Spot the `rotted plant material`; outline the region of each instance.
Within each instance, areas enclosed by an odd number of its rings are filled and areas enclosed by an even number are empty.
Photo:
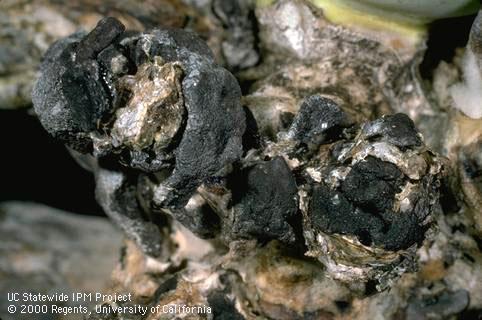
[[[468,281],[440,283],[440,289],[425,295],[419,291],[425,279],[413,278],[421,260],[427,269],[437,260],[451,274],[463,269],[480,272],[475,265],[453,263],[450,257],[466,239],[447,240],[449,233],[436,233],[433,222],[449,229],[457,225],[444,226],[445,218],[440,214],[439,191],[443,172],[442,159],[430,150],[409,115],[392,112],[403,109],[410,113],[427,102],[410,67],[416,64],[419,47],[403,48],[395,55],[392,42],[377,41],[322,19],[320,12],[303,2],[281,0],[258,11],[265,48],[275,42],[265,66],[288,59],[275,73],[261,75],[263,66],[245,72],[260,77],[241,108],[241,92],[236,80],[228,71],[216,65],[211,50],[194,34],[176,29],[156,29],[142,33],[127,31],[117,19],[103,19],[90,34],[78,33],[56,43],[48,52],[33,94],[35,110],[48,132],[68,145],[81,163],[87,163],[96,176],[98,200],[108,215],[121,226],[137,246],[130,245],[114,276],[121,291],[134,290],[139,303],[152,306],[175,302],[210,305],[217,317],[256,319],[260,315],[274,319],[333,318],[337,316],[366,315],[373,311],[369,304],[388,297],[398,302],[385,310],[417,316],[427,311],[445,317],[464,311],[472,300],[462,288]],[[229,11],[247,13],[241,3],[213,2],[213,11],[231,28],[245,28],[245,21]],[[463,164],[461,174],[476,182],[480,164],[476,143],[456,151]],[[243,50],[229,63],[234,70],[254,63],[252,50]],[[438,258],[437,247],[446,243],[451,253]],[[472,252],[477,244],[470,243],[468,254],[476,262],[480,257]],[[468,194],[478,194],[471,184],[462,189]],[[371,300],[366,295],[392,287]],[[284,301],[287,291],[298,294],[289,301]],[[301,19],[294,22],[286,18],[291,12]],[[405,302],[396,300],[404,289]],[[438,301],[430,306],[430,296]]]
[[[214,64],[213,55],[205,43],[192,33],[179,30],[154,30],[144,33],[125,32],[123,24],[112,18],[107,18],[100,21],[96,28],[88,34],[77,33],[54,44],[47,54],[41,68],[42,72],[33,92],[33,102],[40,121],[50,134],[80,153],[90,154],[99,161],[93,168],[101,182],[98,186],[98,198],[106,211],[143,247],[159,236],[142,228],[133,228],[130,221],[142,225],[154,205],[161,210],[170,209],[174,215],[186,215],[183,208],[201,183],[240,157],[242,150],[241,138],[244,131],[244,113],[240,105],[240,89],[234,77],[226,70]],[[135,193],[140,172],[155,174],[139,181],[139,188],[149,189],[145,208],[137,208],[136,198],[143,197]],[[115,203],[126,201],[126,197],[115,194],[132,194],[132,202],[124,206]],[[109,170],[111,178],[102,178]],[[148,252],[156,252],[154,244]]]
[[[242,239],[275,239],[287,244],[308,245],[308,255],[318,258],[326,267],[332,277],[346,281],[364,281],[381,277],[384,273],[387,279],[414,268],[414,252],[421,244],[439,208],[439,187],[442,174],[442,161],[424,145],[423,139],[408,116],[399,113],[358,125],[334,101],[318,95],[305,98],[288,131],[278,133],[278,142],[267,141],[265,149],[253,150],[243,160],[244,166],[230,174],[226,183],[206,184],[199,191],[222,219],[222,233],[227,242]]]
[[[440,170],[437,160],[425,147],[411,120],[406,115],[398,114],[367,123],[358,131],[351,116],[343,111],[334,101],[318,95],[308,97],[302,104],[289,129],[279,134],[280,141],[256,152],[234,167],[232,172],[221,170],[241,157],[245,115],[241,108],[239,87],[230,73],[214,64],[212,55],[206,45],[191,33],[174,30],[154,30],[149,33],[128,34],[116,19],[103,19],[94,30],[86,35],[77,34],[54,45],[47,54],[40,78],[34,90],[34,103],[41,122],[50,133],[81,153],[89,153],[98,159],[95,169],[98,183],[97,196],[104,208],[145,251],[152,255],[159,251],[161,239],[151,222],[158,211],[168,212],[198,235],[214,236],[219,227],[226,243],[239,239],[278,240],[286,244],[303,246],[302,224],[312,255],[320,255],[320,259],[330,266],[330,254],[340,255],[332,246],[342,245],[346,236],[355,236],[353,247],[368,248],[368,262],[357,261],[365,267],[378,262],[370,260],[372,244],[378,256],[388,252],[391,263],[398,256],[392,252],[407,248],[421,241],[437,199],[437,175]],[[328,152],[316,154],[319,147],[332,145]],[[315,254],[320,245],[327,252]],[[291,158],[297,158],[298,165],[290,164]],[[372,277],[365,270],[362,277]],[[204,201],[214,210],[211,214]],[[200,186],[199,195],[193,194]],[[330,243],[330,234],[336,241]],[[220,220],[216,226],[216,214]]]
[[[82,153],[90,152],[99,159],[111,157],[126,168],[139,169],[148,172],[170,171],[156,190],[156,204],[165,207],[183,207],[199,183],[239,157],[241,153],[241,136],[244,131],[244,114],[239,105],[240,91],[235,78],[225,70],[215,65],[209,48],[192,33],[176,30],[154,30],[150,33],[128,34],[117,20],[109,18],[101,21],[93,31],[86,35],[75,35],[54,45],[47,55],[42,68],[42,73],[33,93],[35,109],[44,127],[55,137]]]
[[[0,252],[2,259],[0,266],[0,293],[5,293],[20,290],[24,292],[63,292],[67,293],[82,292],[103,292],[109,284],[109,277],[118,260],[119,252],[119,244],[122,240],[122,234],[108,221],[99,217],[93,217],[83,216],[34,203],[18,202],[1,202],[0,207],[0,235],[1,239]],[[42,317],[49,319],[58,319],[50,306],[56,304],[63,307],[74,306],[75,301],[45,301],[44,305],[49,306]],[[7,307],[12,304],[20,310],[23,301],[0,301],[0,314],[3,319],[13,319],[7,312]],[[15,319],[24,320],[32,319],[32,315],[24,314],[14,315]],[[93,303],[85,302],[88,308],[93,307]],[[95,272],[92,272],[92,266],[95,266]]]
[[[395,114],[356,126],[335,102],[320,96],[310,96],[303,102],[288,131],[279,133],[279,142],[268,145],[261,157],[283,155],[289,164],[297,182],[300,199],[300,208],[303,215],[303,232],[309,248],[308,255],[316,257],[325,264],[333,277],[347,281],[369,279],[380,275],[387,266],[401,263],[404,250],[410,249],[413,257],[413,248],[420,245],[438,207],[438,188],[440,183],[442,163],[438,157],[426,148],[412,121],[405,114]]]
[[[110,0],[105,1],[91,0],[59,1],[50,0],[2,1],[0,5],[0,27],[2,31],[0,38],[0,109],[9,109],[31,107],[31,91],[37,77],[37,73],[42,57],[50,46],[56,41],[80,30],[91,30],[100,18],[108,16],[115,17],[124,23],[129,30],[142,31],[146,28],[151,28],[161,25],[165,27],[183,27],[187,16],[194,15],[189,7],[178,0],[145,1],[141,2],[128,0],[122,2]],[[193,25],[193,29],[199,29],[197,25]]]
[[[391,114],[399,112],[409,115],[423,133],[427,142],[438,139],[440,135],[437,129],[425,128],[434,122],[427,121],[420,127],[421,119],[433,119],[434,112],[426,92],[424,92],[418,69],[425,47],[423,41],[426,35],[422,32],[415,42],[412,38],[394,34],[383,28],[377,30],[362,28],[358,25],[352,26],[332,23],[314,1],[315,5],[309,5],[309,1],[287,0],[269,1],[270,5],[258,5],[256,11],[260,32],[260,46],[264,51],[262,63],[257,67],[240,75],[254,82],[249,93],[244,98],[243,102],[252,112],[258,123],[261,132],[272,140],[276,139],[277,133],[288,129],[303,100],[310,95],[320,94],[334,101],[357,122],[373,120],[385,114]],[[329,5],[333,1],[322,1]]]
[[[442,165],[440,160],[425,147],[411,120],[405,114],[395,114],[364,124],[354,139],[340,141],[332,145],[326,158],[317,159],[308,164],[307,171],[313,181],[307,189],[305,234],[313,255],[323,261],[336,278],[343,279],[369,278],[376,274],[375,270],[382,265],[400,262],[402,251],[421,243],[438,207],[438,188]]]
[[[240,171],[237,177],[233,177],[232,192],[232,223],[229,227],[230,237],[236,239],[247,239],[252,238],[262,240],[277,239],[285,243],[292,243],[296,241],[293,223],[297,219],[298,203],[297,188],[295,180],[288,166],[281,156],[268,161],[258,162]]]
[[[221,0],[213,0],[212,5],[213,11],[224,27],[225,31],[225,35],[221,45],[223,57],[226,61],[227,66],[234,69],[243,69],[254,66],[260,59],[257,48],[255,29],[256,27],[251,8],[250,1],[240,0],[225,1]]]
[[[474,119],[482,119],[482,105],[480,102],[482,99],[482,19],[482,10],[480,10],[472,26],[469,39],[464,56],[462,68],[463,70],[463,81],[455,85],[450,89],[454,104],[455,107],[460,110],[466,115]]]

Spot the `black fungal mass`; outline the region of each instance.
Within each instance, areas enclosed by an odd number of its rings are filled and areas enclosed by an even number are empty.
[[[167,210],[195,233],[204,237],[211,237],[219,224],[213,212],[205,206],[190,210],[184,208],[196,190],[204,181],[240,158],[243,151],[242,139],[245,129],[245,113],[240,105],[241,91],[235,77],[214,62],[214,55],[206,44],[192,32],[172,29],[156,29],[143,33],[127,31],[119,21],[113,18],[104,18],[89,34],[77,33],[57,42],[48,50],[41,67],[41,73],[32,93],[35,110],[42,124],[49,133],[79,153],[76,157],[87,157],[97,180],[97,199],[108,215],[149,255],[160,254],[161,240],[160,230],[165,220],[156,218],[160,211]]]
[[[377,120],[367,123],[363,128],[362,133],[368,138],[372,138],[374,139],[379,138],[399,147],[409,147],[420,146],[422,145],[422,141],[418,133],[412,120],[405,114],[399,113],[389,116],[385,116]]]
[[[315,186],[310,206],[311,208],[313,226],[325,232],[331,233],[348,234],[356,235],[362,244],[367,245],[375,245],[383,247],[388,250],[395,250],[404,249],[421,240],[423,233],[423,228],[419,227],[420,221],[411,215],[396,214],[389,208],[382,210],[358,207],[354,204],[353,195],[344,192],[334,191],[323,184]],[[356,195],[357,191],[351,191]]]
[[[112,17],[100,21],[96,28],[86,35],[76,34],[54,45],[49,51],[41,68],[42,72],[33,92],[33,100],[36,112],[43,125],[52,135],[78,151],[85,153],[91,152],[98,158],[110,158],[127,167],[149,172],[165,171],[170,173],[159,185],[155,193],[155,202],[158,207],[180,208],[185,205],[195,190],[204,180],[241,156],[242,150],[242,138],[245,128],[245,115],[240,104],[241,92],[236,80],[228,71],[215,65],[213,55],[205,43],[192,33],[180,30],[153,30],[147,33],[126,33],[121,23]]]
[[[143,216],[143,212],[138,203],[136,185],[127,179],[125,175],[119,172],[102,169],[98,169],[96,176],[96,197],[106,214],[115,222],[130,236],[134,238],[141,249],[148,254],[154,256],[158,256],[161,252],[162,235],[157,225],[164,225],[156,221],[145,220]]]
[[[81,152],[89,152],[92,148],[92,142],[88,134],[95,130],[97,123],[105,112],[111,108],[109,98],[110,94],[107,90],[102,80],[103,72],[95,58],[101,51],[112,43],[124,30],[123,24],[112,18],[107,18],[99,22],[97,28],[87,35],[75,34],[54,44],[48,51],[41,66],[41,75],[32,93],[32,98],[35,110],[42,124],[47,130],[51,134],[73,148]]]
[[[343,128],[348,126],[349,122],[346,115],[335,102],[327,98],[318,95],[314,95],[305,99],[301,105],[299,110],[289,130],[288,135],[292,138],[305,144],[312,144],[316,145],[338,138]]]
[[[289,222],[293,220],[298,210],[298,200],[296,183],[290,170],[283,158],[278,157],[271,160],[258,163],[239,172],[238,176],[233,178],[232,192],[233,196],[233,221],[231,227],[231,238],[255,238],[263,240],[277,239],[286,243],[293,243],[295,239],[295,233],[293,227]]]
[[[394,146],[400,151],[393,154],[393,158],[400,157],[406,149],[423,151],[423,149],[414,149],[422,146],[422,142],[411,120],[405,114],[395,114],[365,124],[357,141],[346,141],[335,143],[332,149],[333,155],[327,168],[329,172],[335,172],[340,169],[347,173],[337,184],[333,185],[323,181],[313,186],[309,209],[312,223],[314,228],[329,234],[355,235],[361,243],[368,246],[373,245],[394,251],[407,248],[422,240],[426,229],[426,219],[429,215],[437,193],[433,183],[436,178],[428,174],[417,181],[410,180],[395,163],[388,162],[374,156],[364,154],[361,159],[349,165],[337,162],[343,153],[348,154],[373,150],[372,140]],[[409,183],[414,184],[405,196],[403,206],[397,197]],[[425,161],[422,156],[417,156],[420,161]],[[386,147],[387,156],[391,149]],[[405,160],[399,158],[400,164]]]
[[[402,172],[392,163],[386,162],[374,157],[369,156],[366,159],[355,164],[343,182],[341,189],[348,199],[353,203],[363,209],[370,211],[377,211],[381,212],[392,209],[393,205],[394,195],[401,191],[403,176]]]
[[[359,127],[334,101],[317,94],[305,98],[296,116],[287,112],[283,117],[287,131],[280,133],[280,142],[269,142],[259,135],[257,121],[248,107],[241,107],[241,90],[234,76],[214,62],[214,54],[200,38],[188,31],[171,29],[156,29],[143,33],[126,31],[118,20],[106,17],[89,33],[77,33],[57,42],[48,50],[32,95],[35,110],[42,124],[50,134],[72,148],[74,156],[96,174],[96,197],[107,214],[148,254],[154,256],[163,254],[162,236],[168,235],[171,216],[201,238],[220,238],[225,241],[257,239],[262,243],[275,239],[291,247],[305,247],[303,234],[313,228],[328,234],[355,235],[363,245],[374,245],[389,250],[405,249],[423,239],[427,218],[437,197],[436,177],[426,173],[428,165],[422,155],[423,142],[410,119],[402,113],[383,117]],[[228,43],[236,41],[249,23],[249,13],[241,2],[216,1],[213,9],[222,21],[237,32],[225,43],[225,50],[234,60],[228,62],[232,67],[241,69],[257,62],[257,53],[248,40],[239,55],[231,55]],[[422,162],[424,173],[409,179],[405,171],[397,166],[408,149],[415,164]],[[390,161],[371,154],[376,144],[392,155]],[[340,169],[344,172],[335,184],[330,183],[330,174]],[[402,211],[399,196],[403,189],[407,193]],[[220,297],[214,297],[213,304],[227,304]],[[320,149],[332,152],[316,152]]]

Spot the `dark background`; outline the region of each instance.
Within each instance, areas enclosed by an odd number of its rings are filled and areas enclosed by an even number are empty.
[[[50,138],[30,110],[16,110],[12,111],[0,110],[0,139],[1,143],[0,152],[0,201],[13,200],[32,201],[41,203],[75,213],[90,215],[104,215],[102,210],[96,202],[94,193],[95,183],[91,173],[81,168],[72,158],[63,145]],[[427,79],[431,78],[433,69],[438,65],[441,60],[452,61],[456,47],[464,47],[467,41],[471,25],[476,15],[459,18],[447,19],[433,23],[430,28],[428,47],[424,60],[420,68],[421,75]]]
[[[104,215],[102,210],[95,200],[94,190],[95,186],[93,175],[80,167],[70,155],[64,146],[50,137],[40,124],[36,117],[31,115],[32,111],[24,110],[16,110],[10,111],[0,110],[0,139],[1,143],[0,152],[0,180],[0,201],[9,200],[19,200],[39,202],[58,208],[72,212],[89,215]]]

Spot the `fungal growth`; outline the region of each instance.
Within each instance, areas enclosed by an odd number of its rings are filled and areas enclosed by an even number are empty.
[[[330,151],[329,159],[313,170],[319,172],[321,176],[313,186],[308,212],[308,218],[311,222],[307,230],[313,240],[312,247],[327,250],[321,258],[325,259],[331,255],[338,258],[346,254],[329,247],[340,240],[347,247],[359,246],[385,250],[387,252],[407,249],[421,242],[437,208],[438,200],[438,181],[441,177],[442,163],[424,145],[411,120],[404,114],[395,114],[364,124],[355,138],[335,143]],[[356,261],[345,256],[346,261]],[[336,242],[331,240],[332,235],[336,237]]]
[[[88,34],[78,33],[56,43],[47,53],[33,95],[35,110],[41,122],[50,134],[68,145],[79,162],[87,165],[95,174],[97,199],[107,213],[145,253],[174,266],[172,235],[185,228],[200,238],[211,239],[225,250],[246,250],[254,243],[262,247],[272,242],[300,256],[312,256],[326,266],[323,270],[335,280],[363,282],[384,277],[391,279],[399,275],[395,270],[410,270],[414,251],[421,245],[436,213],[441,166],[440,159],[425,146],[423,139],[408,116],[398,113],[367,121],[334,94],[307,94],[298,105],[286,112],[285,123],[266,136],[259,124],[275,121],[266,113],[241,107],[241,92],[235,77],[214,62],[213,55],[205,43],[188,31],[156,29],[142,33],[127,32],[119,21],[106,17]]]
[[[35,112],[49,134],[66,145],[76,161],[95,175],[96,199],[104,211],[125,233],[121,258],[112,278],[111,292],[132,293],[133,300],[115,306],[144,305],[152,312],[146,315],[132,315],[136,319],[352,319],[465,318],[482,310],[482,256],[480,248],[482,231],[482,154],[480,113],[481,13],[475,18],[466,50],[457,51],[453,62],[444,61],[434,70],[433,79],[420,79],[420,59],[427,59],[424,23],[440,17],[455,16],[473,10],[476,1],[466,0],[459,3],[436,0],[421,5],[415,1],[290,0],[234,1],[212,0],[165,0],[181,10],[174,26],[132,30],[131,19],[104,18],[89,32],[79,31],[54,43],[45,54],[32,95]],[[151,307],[168,305],[211,306],[212,313],[189,314],[183,311],[168,314]],[[120,314],[91,314],[89,320],[118,320],[125,316]],[[140,21],[152,16],[135,12]]]
[[[234,239],[248,239],[253,238],[263,241],[275,239],[285,243],[292,244],[296,241],[293,222],[300,219],[297,215],[298,207],[297,186],[293,175],[282,157],[277,157],[268,161],[259,161],[239,171],[236,176],[232,177],[232,222],[229,227],[230,237]]]
[[[305,98],[288,131],[279,133],[280,141],[268,146],[264,154],[270,156],[281,154],[288,159],[295,177],[300,198],[300,210],[303,217],[303,234],[309,249],[307,254],[317,258],[326,265],[330,274],[335,278],[347,281],[370,279],[380,275],[387,265],[396,265],[403,260],[400,254],[406,250],[412,250],[421,244],[438,208],[438,187],[440,183],[442,165],[441,160],[426,147],[421,136],[408,116],[401,114],[386,116],[373,121],[357,124],[333,101],[319,94]]]
[[[41,75],[33,90],[33,102],[40,121],[50,134],[81,154],[89,154],[96,159],[94,168],[98,181],[97,192],[99,200],[106,211],[140,242],[150,242],[148,234],[159,232],[149,226],[149,233],[131,225],[143,222],[153,208],[180,213],[199,185],[242,156],[242,136],[245,127],[244,113],[240,105],[240,90],[236,80],[229,72],[215,64],[212,53],[203,41],[190,32],[178,30],[154,30],[144,33],[125,32],[122,24],[117,19],[107,18],[100,21],[89,34],[77,33],[54,44],[47,53],[41,68]],[[115,201],[126,201],[110,194],[120,194],[127,198],[126,191],[137,187],[145,190],[146,199],[135,199],[143,196],[132,194],[132,202],[123,206],[108,203]],[[140,208],[137,202],[146,203],[145,208]],[[150,224],[157,220],[148,218],[146,223]]]

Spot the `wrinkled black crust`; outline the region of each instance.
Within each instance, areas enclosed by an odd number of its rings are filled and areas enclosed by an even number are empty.
[[[345,178],[337,188],[333,189],[323,182],[314,186],[310,203],[310,213],[313,226],[318,230],[331,234],[336,233],[356,236],[363,245],[375,245],[393,251],[407,248],[423,239],[426,227],[424,221],[430,213],[433,200],[431,195],[436,194],[437,190],[432,190],[433,177],[429,175],[423,177],[419,183],[418,192],[413,193],[410,200],[414,205],[410,212],[395,212],[394,206],[396,194],[400,193],[409,179],[394,164],[370,156],[354,164]],[[411,119],[403,114],[397,114],[390,116],[385,116],[377,120],[365,124],[361,132],[364,139],[383,142],[396,146],[403,152],[408,149],[420,147],[423,143]],[[337,155],[345,145],[339,143],[334,145],[333,152]],[[337,156],[333,156],[332,168],[345,165],[336,162]],[[303,123],[311,128],[317,124]],[[333,112],[326,108],[328,114]]]
[[[390,116],[386,116],[366,124],[363,128],[362,132],[367,138],[376,139],[378,138],[389,143],[402,148],[418,146],[422,146],[422,141],[418,133],[412,120],[407,115],[400,113]]]
[[[424,232],[423,222],[429,214],[436,190],[432,190],[434,177],[427,175],[420,180],[417,193],[410,200],[414,208],[401,214],[394,209],[395,198],[409,179],[395,165],[370,156],[351,165],[337,162],[338,156],[357,134],[365,141],[384,142],[399,148],[401,152],[423,146],[423,142],[411,120],[404,114],[383,117],[364,125],[361,132],[335,102],[320,95],[309,96],[304,100],[297,115],[286,117],[288,131],[281,137],[294,143],[294,149],[286,151],[288,157],[295,154],[304,164],[293,172],[280,154],[241,160],[242,155],[268,145],[258,133],[256,121],[248,108],[243,109],[240,103],[241,91],[233,74],[215,64],[213,54],[205,43],[194,34],[184,30],[156,29],[145,33],[127,32],[117,19],[105,18],[89,34],[77,33],[54,44],[47,52],[33,94],[34,107],[42,124],[50,134],[91,159],[97,183],[96,197],[104,210],[147,253],[154,256],[162,251],[162,234],[168,224],[162,217],[167,212],[195,234],[206,239],[220,235],[224,240],[255,239],[264,242],[275,239],[285,244],[299,246],[304,244],[298,188],[309,190],[308,206],[312,227],[323,232],[355,235],[363,244],[379,246],[389,250],[405,249],[422,239]],[[124,143],[124,123],[116,118],[132,97],[132,92],[118,84],[121,77],[132,75],[141,76],[122,78],[153,82],[154,73],[137,73],[154,64],[158,67],[168,66],[182,69],[175,74],[175,103],[182,103],[183,111],[176,114],[176,131],[163,146]],[[323,166],[333,169],[350,166],[348,175],[336,186],[328,186],[323,180],[317,183],[303,177],[303,166],[317,160],[317,149],[339,140],[331,149],[331,157],[323,158]],[[203,188],[221,190],[227,203],[214,204],[202,195]],[[216,11],[235,27],[237,21],[228,20],[230,7],[219,1]],[[171,120],[166,114],[154,120]],[[121,132],[119,137],[111,132]]]
[[[318,95],[314,95],[305,99],[301,105],[299,110],[290,128],[290,135],[296,140],[308,145],[312,144],[316,145],[339,138],[343,128],[348,126],[349,122],[345,114],[335,102],[327,98]]]
[[[314,189],[311,205],[313,225],[320,230],[330,233],[351,234],[356,235],[361,242],[366,245],[374,244],[383,247],[388,250],[395,250],[404,249],[421,240],[424,231],[421,225],[423,219],[419,220],[414,214],[396,213],[392,210],[395,194],[401,191],[403,176],[396,166],[373,157],[367,157],[366,161],[358,162],[352,169],[343,182],[340,190],[332,190],[323,184],[317,185]]]
[[[214,63],[214,57],[208,46],[192,32],[180,30],[165,30],[157,29],[144,33],[125,31],[123,25],[115,18],[104,18],[89,34],[77,33],[55,43],[48,51],[41,66],[41,73],[33,91],[34,108],[42,124],[51,135],[77,151],[97,157],[98,168],[93,168],[97,179],[97,199],[107,214],[150,255],[160,255],[162,223],[151,214],[152,209],[169,209],[177,219],[201,237],[212,237],[219,226],[214,213],[205,206],[192,213],[184,208],[198,186],[225,166],[239,159],[243,150],[242,139],[245,129],[245,113],[240,104],[241,91],[234,76]],[[164,63],[174,62],[180,64],[183,74],[181,85],[185,118],[179,131],[166,149],[158,150],[151,146],[138,151],[113,141],[110,132],[118,108],[124,107],[130,96],[116,87],[116,80],[126,75],[134,75],[141,64],[153,61],[154,56],[161,57]],[[150,179],[137,179],[145,174],[157,174]],[[96,145],[94,137],[103,139],[101,145]]]
[[[208,46],[193,33],[181,30],[157,30],[144,34],[135,34],[124,32],[124,26],[114,18],[104,18],[88,35],[76,34],[53,45],[47,54],[41,69],[41,75],[33,91],[33,104],[41,122],[50,134],[82,153],[93,152],[93,142],[91,138],[93,133],[108,134],[109,122],[115,110],[115,101],[122,101],[112,83],[121,75],[135,73],[138,66],[155,56],[160,56],[165,62],[180,62],[184,72],[182,90],[187,118],[177,143],[167,154],[148,149],[140,151],[127,150],[123,146],[95,152],[103,157],[116,158],[125,166],[153,173],[166,168],[173,172],[162,184],[162,192],[157,192],[155,202],[160,207],[180,208],[184,206],[194,191],[204,180],[241,156],[242,152],[242,138],[245,128],[245,115],[240,105],[241,92],[236,80],[228,71],[215,65],[213,55]],[[128,61],[125,73],[117,74],[111,68],[111,58],[120,54]]]
[[[234,213],[234,218],[230,230],[232,238],[256,238],[262,240],[277,239],[285,243],[292,243],[296,240],[294,230],[290,222],[296,216],[298,209],[297,187],[293,175],[283,158],[279,157],[269,161],[260,162],[241,171],[231,178],[232,202]]]

